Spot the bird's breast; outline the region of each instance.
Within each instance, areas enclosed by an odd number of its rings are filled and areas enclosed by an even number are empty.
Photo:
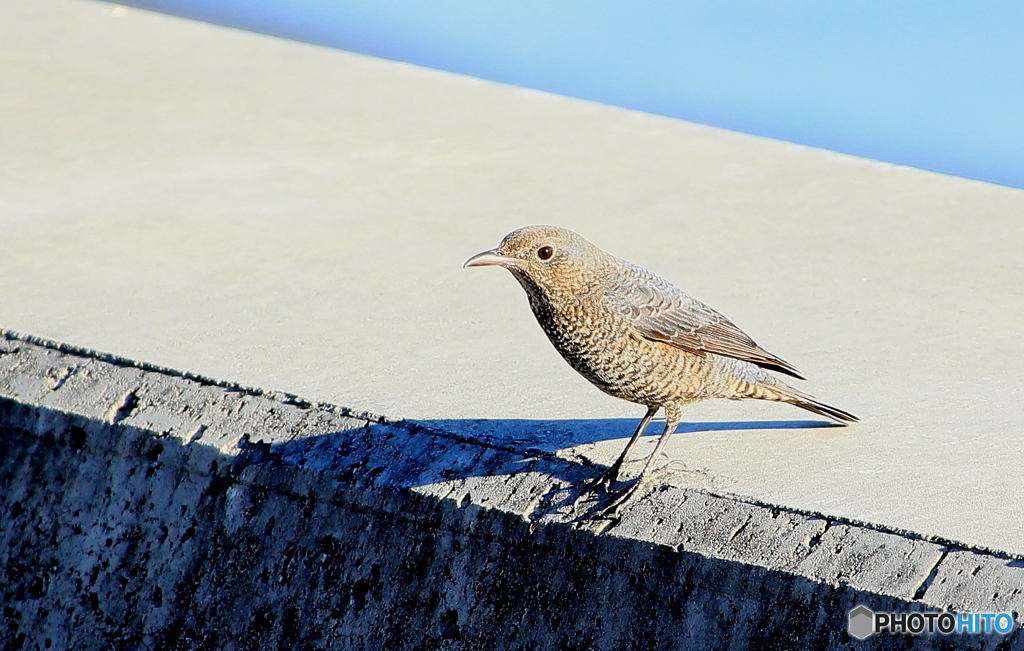
[[[573,368],[600,389],[614,396],[645,404],[661,404],[671,399],[671,392],[680,385],[675,379],[688,372],[688,366],[700,362],[697,358],[640,336],[626,321],[623,316],[598,304],[590,304],[573,296],[555,305],[548,301],[531,301],[535,316],[556,349]]]
[[[614,315],[608,313],[599,306],[572,296],[559,296],[555,301],[548,297],[531,297],[531,307],[540,325],[558,351],[568,358],[591,357],[598,355],[621,333]]]

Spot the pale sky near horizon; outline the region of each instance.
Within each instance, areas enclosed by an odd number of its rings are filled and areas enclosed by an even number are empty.
[[[1024,2],[885,2],[878,0],[851,3],[799,1],[668,2],[620,3],[574,0],[509,2],[453,0],[447,2],[320,0],[133,0],[129,4],[382,57],[891,162],[1024,188]]]

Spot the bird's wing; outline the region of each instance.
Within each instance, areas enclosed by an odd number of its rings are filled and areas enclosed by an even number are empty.
[[[750,362],[767,369],[784,373],[800,379],[804,379],[792,365],[758,346],[752,339],[725,317],[700,301],[690,296],[667,281],[641,268],[630,265],[626,277],[605,295],[607,305],[623,316],[632,327],[645,338],[666,343],[700,356],[711,353]]]

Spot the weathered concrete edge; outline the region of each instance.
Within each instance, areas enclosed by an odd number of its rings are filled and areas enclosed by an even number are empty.
[[[597,535],[631,539],[756,567],[786,572],[837,588],[845,586],[918,604],[960,611],[1024,611],[1024,558],[1000,551],[736,497],[664,486],[636,501],[616,522],[578,521],[579,513],[566,506],[577,496],[573,485],[594,472],[549,454],[521,450],[330,405],[306,401],[294,395],[246,387],[0,329],[0,396],[23,404],[140,428],[160,437],[177,437],[187,447],[201,442],[229,455],[264,453],[287,444],[281,460],[317,475],[328,473],[332,484],[352,478],[354,469],[366,472],[372,484],[413,490],[419,494],[513,514],[539,527],[549,525],[588,529]],[[116,370],[95,383],[89,368],[101,365]],[[359,437],[338,448],[338,437],[359,430]],[[281,487],[282,492],[302,492],[303,487]],[[197,406],[195,390],[206,392]],[[336,499],[333,488],[321,497]],[[264,486],[274,483],[264,475],[260,479]],[[309,488],[324,482],[311,480]]]

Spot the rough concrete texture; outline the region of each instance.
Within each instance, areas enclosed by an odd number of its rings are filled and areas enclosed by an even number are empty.
[[[519,435],[531,445],[606,464],[618,454],[644,409],[595,391],[557,356],[531,316],[520,286],[503,270],[462,270],[461,263],[524,223],[553,223],[575,229],[602,248],[648,267],[725,314],[767,349],[793,363],[810,379],[799,387],[864,419],[855,428],[829,429],[790,406],[722,401],[693,406],[665,452],[692,472],[671,475],[679,483],[1024,553],[1024,424],[1022,367],[1024,192],[879,163],[377,59],[86,0],[0,0],[0,326],[195,372],[400,417],[431,421],[470,437]]]
[[[595,475],[595,469],[508,442],[476,440],[409,422],[392,422],[289,396],[248,389],[6,333],[0,339],[0,558],[4,649],[623,649],[1024,648],[1024,636],[876,637],[854,644],[845,633],[847,611],[859,602],[878,610],[1024,611],[1024,564],[1010,556],[693,490],[663,486],[639,500],[616,522],[599,524],[578,520],[567,503],[576,495],[570,484]]]

